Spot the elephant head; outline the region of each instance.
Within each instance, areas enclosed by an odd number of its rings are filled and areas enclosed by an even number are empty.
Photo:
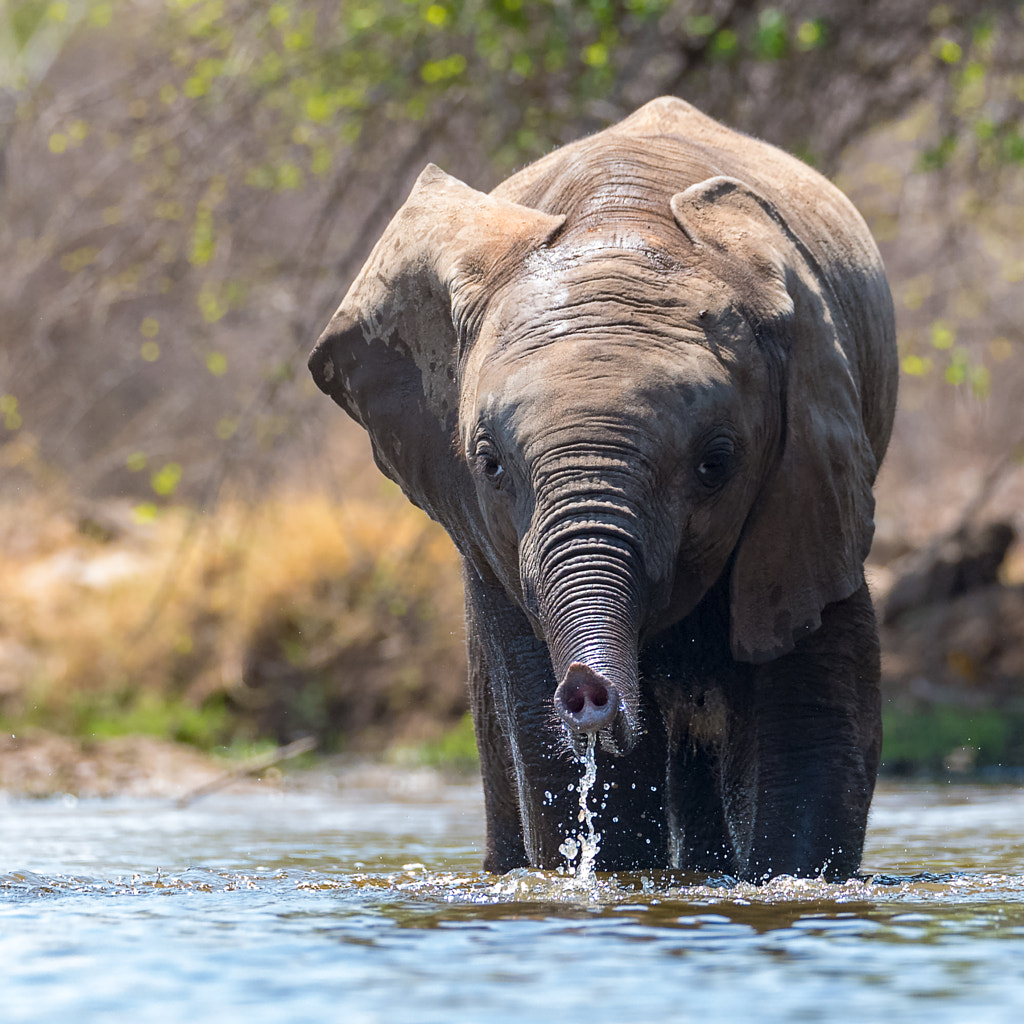
[[[375,248],[309,358],[314,380],[369,432],[377,464],[414,502],[445,527],[474,572],[503,586],[547,645],[555,676],[554,709],[576,749],[595,731],[610,754],[631,750],[642,729],[637,664],[642,642],[691,612],[711,587],[728,572],[731,649],[736,660],[756,662],[778,657],[819,624],[823,607],[856,591],[872,533],[874,454],[863,427],[857,370],[849,360],[850,330],[817,260],[770,201],[739,180],[719,176],[647,192],[642,209],[611,217],[593,201],[550,213],[478,192],[428,165]]]

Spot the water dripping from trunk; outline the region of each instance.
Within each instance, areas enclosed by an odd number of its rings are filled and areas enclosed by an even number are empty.
[[[559,852],[566,858],[568,870],[573,874],[577,884],[591,881],[594,875],[594,867],[600,848],[601,835],[596,830],[589,802],[589,797],[595,783],[597,770],[596,759],[597,734],[592,732],[588,737],[585,754],[578,760],[581,767],[581,776],[579,785],[578,822],[581,827],[574,835],[570,835],[559,847]],[[574,871],[572,866],[578,855],[579,859]]]

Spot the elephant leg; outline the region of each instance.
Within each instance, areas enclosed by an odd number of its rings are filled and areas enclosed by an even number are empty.
[[[560,846],[581,831],[578,790],[582,768],[572,753],[552,704],[556,684],[547,647],[534,633],[526,617],[498,584],[486,582],[467,564],[465,574],[471,700],[481,760],[487,820],[486,870],[505,871],[524,865],[553,869],[567,864]],[[597,867],[608,870],[663,866],[666,862],[662,801],[664,743],[655,743],[624,757],[612,757],[599,750],[597,780],[589,806],[597,812],[595,824],[603,837]]]
[[[670,832],[670,862],[672,866],[688,871],[707,873],[732,870],[731,851],[718,785],[719,768],[716,754],[686,738],[676,746],[676,751],[669,764],[668,781],[670,796],[669,826]]]
[[[731,707],[742,703],[747,691],[736,693],[746,676],[747,666],[736,666],[728,647],[728,596],[715,590],[690,617],[663,633],[647,651],[643,670],[653,679],[668,738],[666,776],[670,864],[683,870],[706,873],[735,871],[734,840],[728,824],[743,819],[744,790],[732,781],[744,777],[744,768],[749,756],[748,736],[736,732],[745,724],[736,718]]]
[[[753,881],[777,874],[844,879],[855,873],[860,865],[868,812],[880,759],[881,739],[880,656],[873,606],[865,583],[852,597],[825,608],[820,629],[799,643],[792,653],[755,669],[751,725],[756,734],[756,777],[748,780],[756,795],[745,875]]]
[[[565,860],[557,849],[566,837],[572,794],[568,787],[579,782],[579,769],[561,738],[551,706],[555,683],[546,648],[536,639],[524,615],[497,583],[484,581],[468,563],[464,567],[471,704],[481,762],[487,822],[485,870],[503,872],[522,866],[553,867]]]
[[[469,670],[469,697],[481,767],[486,823],[485,852],[483,866],[486,871],[502,873],[528,864],[520,815],[513,756],[506,736],[499,723],[487,664],[475,620],[475,611],[471,602],[467,601],[467,650]]]

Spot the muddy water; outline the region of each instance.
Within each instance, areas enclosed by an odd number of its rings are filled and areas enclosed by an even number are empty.
[[[953,786],[882,788],[872,811],[865,880],[838,885],[780,879],[763,888],[671,876],[593,876],[584,884],[553,873],[518,872],[500,877],[479,872],[483,812],[477,786],[444,784],[431,774],[324,778],[298,791],[214,796],[183,811],[161,801],[8,801],[0,806],[0,1022],[318,1022],[635,1021],[1019,1021],[1024,1019],[1024,788]]]

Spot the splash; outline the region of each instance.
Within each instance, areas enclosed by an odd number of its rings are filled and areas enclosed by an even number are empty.
[[[572,862],[579,857],[573,875],[576,883],[588,883],[593,880],[595,872],[594,866],[600,849],[601,835],[596,830],[588,800],[596,780],[597,767],[596,762],[596,734],[589,734],[585,755],[578,760],[582,769],[579,787],[579,801],[578,822],[581,828],[575,835],[571,835],[559,846],[559,851],[566,859],[568,868],[572,871]]]

